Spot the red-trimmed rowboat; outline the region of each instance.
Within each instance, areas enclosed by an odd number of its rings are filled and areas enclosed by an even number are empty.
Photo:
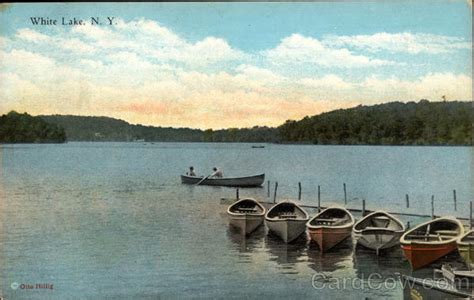
[[[321,251],[326,252],[350,236],[351,234],[354,223],[354,219],[351,213],[347,209],[340,207],[331,207],[322,211],[311,219],[306,225],[310,236],[318,245]]]
[[[411,264],[413,270],[419,269],[432,263],[442,257],[456,250],[457,248],[456,240],[464,234],[464,228],[461,222],[455,218],[447,217],[442,217],[421,224],[406,232],[400,239],[401,248],[402,248],[405,256]]]

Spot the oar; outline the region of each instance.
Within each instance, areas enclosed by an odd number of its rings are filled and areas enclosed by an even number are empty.
[[[197,183],[195,184],[197,185],[201,184],[203,181],[212,176],[216,174],[216,172],[213,173],[207,176],[202,179]]]

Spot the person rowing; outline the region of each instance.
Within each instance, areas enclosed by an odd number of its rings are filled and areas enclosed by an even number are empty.
[[[192,166],[190,166],[189,171],[189,172],[185,173],[189,176],[191,176],[195,177],[196,175],[194,171],[194,167]]]
[[[223,172],[216,167],[214,167],[213,170],[214,173],[210,176],[212,177],[217,178],[222,178],[223,176]]]

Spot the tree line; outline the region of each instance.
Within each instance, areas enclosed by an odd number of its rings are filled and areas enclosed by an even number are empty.
[[[66,135],[64,129],[57,125],[49,123],[41,118],[31,116],[26,113],[20,114],[14,111],[12,111],[7,114],[0,116],[0,143],[61,143],[66,141]]]
[[[0,142],[54,142],[67,140],[72,141],[136,141],[159,142],[239,142],[300,143],[330,145],[472,145],[473,102],[454,101],[450,102],[430,102],[426,99],[418,102],[394,102],[369,106],[360,105],[353,108],[337,110],[310,117],[308,116],[298,121],[290,120],[278,127],[257,126],[250,128],[233,128],[218,130],[203,130],[187,128],[156,127],[130,124],[122,120],[106,117],[94,117],[63,115],[55,115],[34,117],[14,112],[4,115],[0,119]]]

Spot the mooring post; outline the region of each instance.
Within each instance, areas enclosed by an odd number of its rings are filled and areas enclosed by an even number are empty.
[[[454,206],[454,210],[457,211],[457,203],[456,194],[456,190],[453,190],[453,194]]]
[[[410,221],[408,221],[407,224],[407,229],[406,227],[407,230],[410,229]]]
[[[267,197],[270,198],[270,182],[268,179],[267,184]]]
[[[298,200],[301,200],[301,194],[302,190],[301,186],[301,182],[298,182]]]
[[[347,204],[347,196],[346,187],[346,183],[343,183],[344,195],[344,203]]]
[[[468,228],[472,229],[472,212],[473,208],[472,201],[470,201],[470,210],[469,225],[470,227]]]
[[[278,186],[278,182],[275,182],[275,186],[273,199],[273,203],[276,203],[276,199]]]
[[[318,207],[318,212],[322,211],[321,210],[321,203],[320,205],[321,201],[320,186],[319,184],[318,186],[318,205],[317,209]]]
[[[236,199],[239,200],[239,188],[237,188],[236,191]]]
[[[365,199],[363,199],[362,202],[362,217],[366,216],[365,215],[366,205]]]
[[[409,208],[409,196],[410,195],[406,194],[406,208]]]
[[[431,200],[431,217],[432,219],[436,218],[434,216],[434,195],[432,195]]]

